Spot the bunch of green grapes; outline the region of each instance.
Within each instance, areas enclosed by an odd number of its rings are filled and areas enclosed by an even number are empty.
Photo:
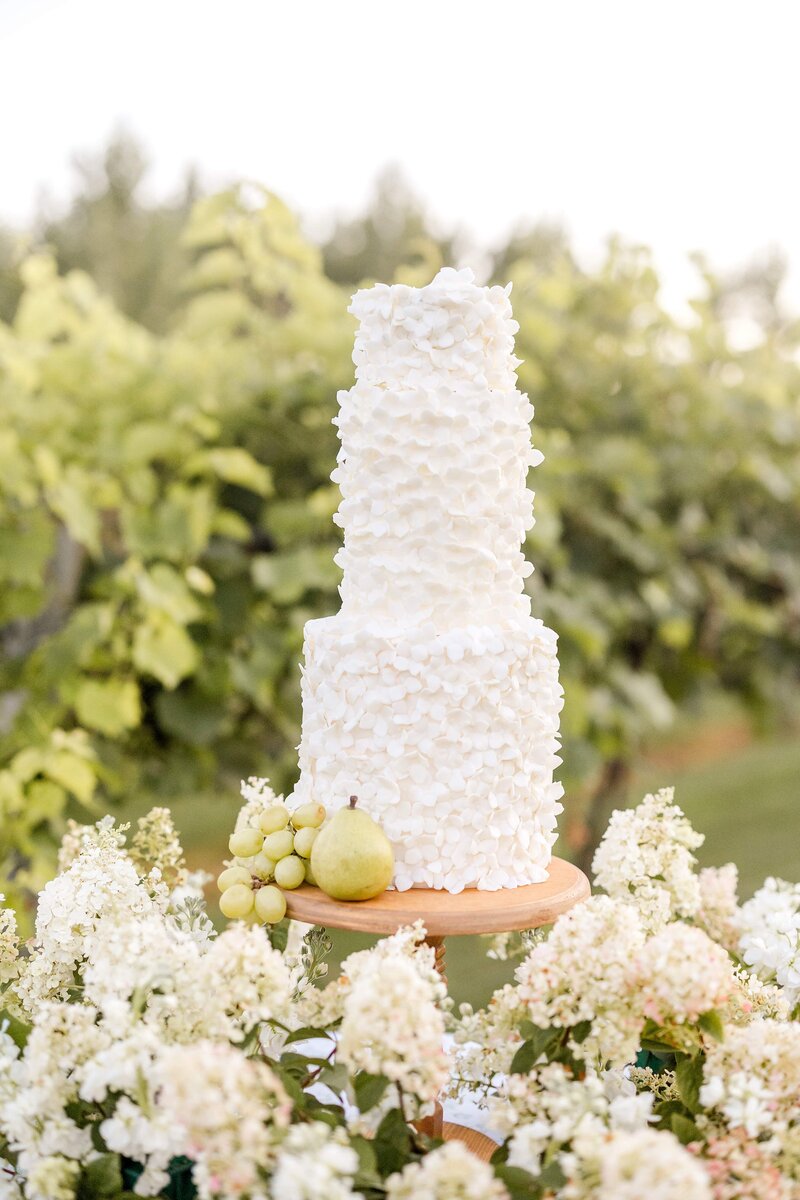
[[[216,881],[221,892],[220,909],[228,919],[242,919],[254,914],[258,920],[271,924],[277,923],[285,916],[287,905],[281,889],[292,890],[305,881],[313,883],[309,860],[314,841],[326,815],[324,806],[317,804],[305,804],[292,813],[283,805],[275,805],[266,809],[260,817],[258,826],[248,826],[232,834],[229,840],[229,850],[241,863],[224,869]]]

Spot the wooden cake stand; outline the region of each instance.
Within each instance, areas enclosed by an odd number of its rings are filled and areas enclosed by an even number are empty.
[[[388,935],[419,920],[423,920],[427,933],[425,942],[434,949],[437,969],[445,980],[445,936],[512,932],[547,925],[590,895],[590,881],[576,866],[558,858],[552,858],[546,882],[496,891],[467,890],[455,895],[442,890],[415,888],[403,892],[388,891],[369,901],[349,902],[333,900],[316,887],[305,885],[285,893],[288,916],[301,922],[352,931]],[[434,1115],[419,1124],[422,1130],[432,1136],[461,1140],[479,1157],[489,1160],[497,1145],[483,1134],[460,1125],[443,1122],[441,1106],[437,1103]]]

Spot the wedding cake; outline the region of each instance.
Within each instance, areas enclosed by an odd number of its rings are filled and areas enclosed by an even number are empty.
[[[355,341],[356,383],[340,395],[338,464],[332,475],[343,496],[335,521],[344,529],[344,545],[335,558],[343,570],[340,613],[305,624],[300,779],[289,804],[322,803],[330,810],[346,805],[353,794],[390,837],[396,858],[395,888],[425,886],[457,892],[470,887],[492,890],[543,881],[550,859],[562,789],[552,776],[558,764],[560,691],[555,634],[532,614],[523,579],[533,571],[520,546],[533,519],[527,472],[543,458],[530,444],[531,403],[516,387],[513,321],[508,288],[475,286],[471,272],[443,269],[426,288],[380,285],[355,293],[350,310],[360,322]]]

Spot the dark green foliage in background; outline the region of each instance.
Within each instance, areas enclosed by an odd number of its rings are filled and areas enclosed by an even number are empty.
[[[140,170],[129,154],[113,160],[48,235],[57,257],[37,252],[3,274],[8,321],[0,327],[0,850],[12,894],[36,887],[50,870],[52,848],[70,804],[101,811],[110,800],[173,799],[235,791],[241,774],[267,773],[280,789],[292,785],[299,728],[299,670],[303,623],[337,608],[334,464],[336,391],[352,382],[350,292],[325,274],[322,254],[301,235],[294,217],[275,197],[251,187],[200,199],[184,221],[185,200],[150,213],[136,198]],[[559,632],[565,689],[563,777],[570,793],[595,794],[594,826],[645,738],[710,687],[724,687],[762,715],[781,711],[796,682],[800,633],[800,441],[798,327],[778,309],[775,270],[722,287],[707,273],[691,320],[681,324],[663,310],[650,258],[641,250],[613,244],[599,271],[581,271],[558,231],[543,229],[515,238],[496,258],[503,280],[513,279],[521,383],[537,406],[533,437],[547,459],[535,473],[537,524],[529,536],[534,610]],[[394,241],[378,256],[382,218],[368,213],[365,257],[327,246],[325,262],[343,280],[360,270],[424,283],[453,244],[431,236],[400,195]],[[728,332],[747,310],[751,349],[733,350]],[[118,239],[123,228],[142,251],[140,259]]]

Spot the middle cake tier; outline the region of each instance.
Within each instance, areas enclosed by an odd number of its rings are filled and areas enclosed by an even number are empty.
[[[402,890],[417,885],[458,892],[469,886],[490,890],[544,881],[554,839],[563,788],[552,777],[559,763],[559,714],[564,700],[559,681],[555,633],[531,616],[500,626],[475,625],[446,631],[351,619],[340,615],[306,623],[303,680],[303,732],[299,753],[300,777],[291,806],[313,801],[337,810],[354,794],[392,840],[396,859],[395,886]]]

